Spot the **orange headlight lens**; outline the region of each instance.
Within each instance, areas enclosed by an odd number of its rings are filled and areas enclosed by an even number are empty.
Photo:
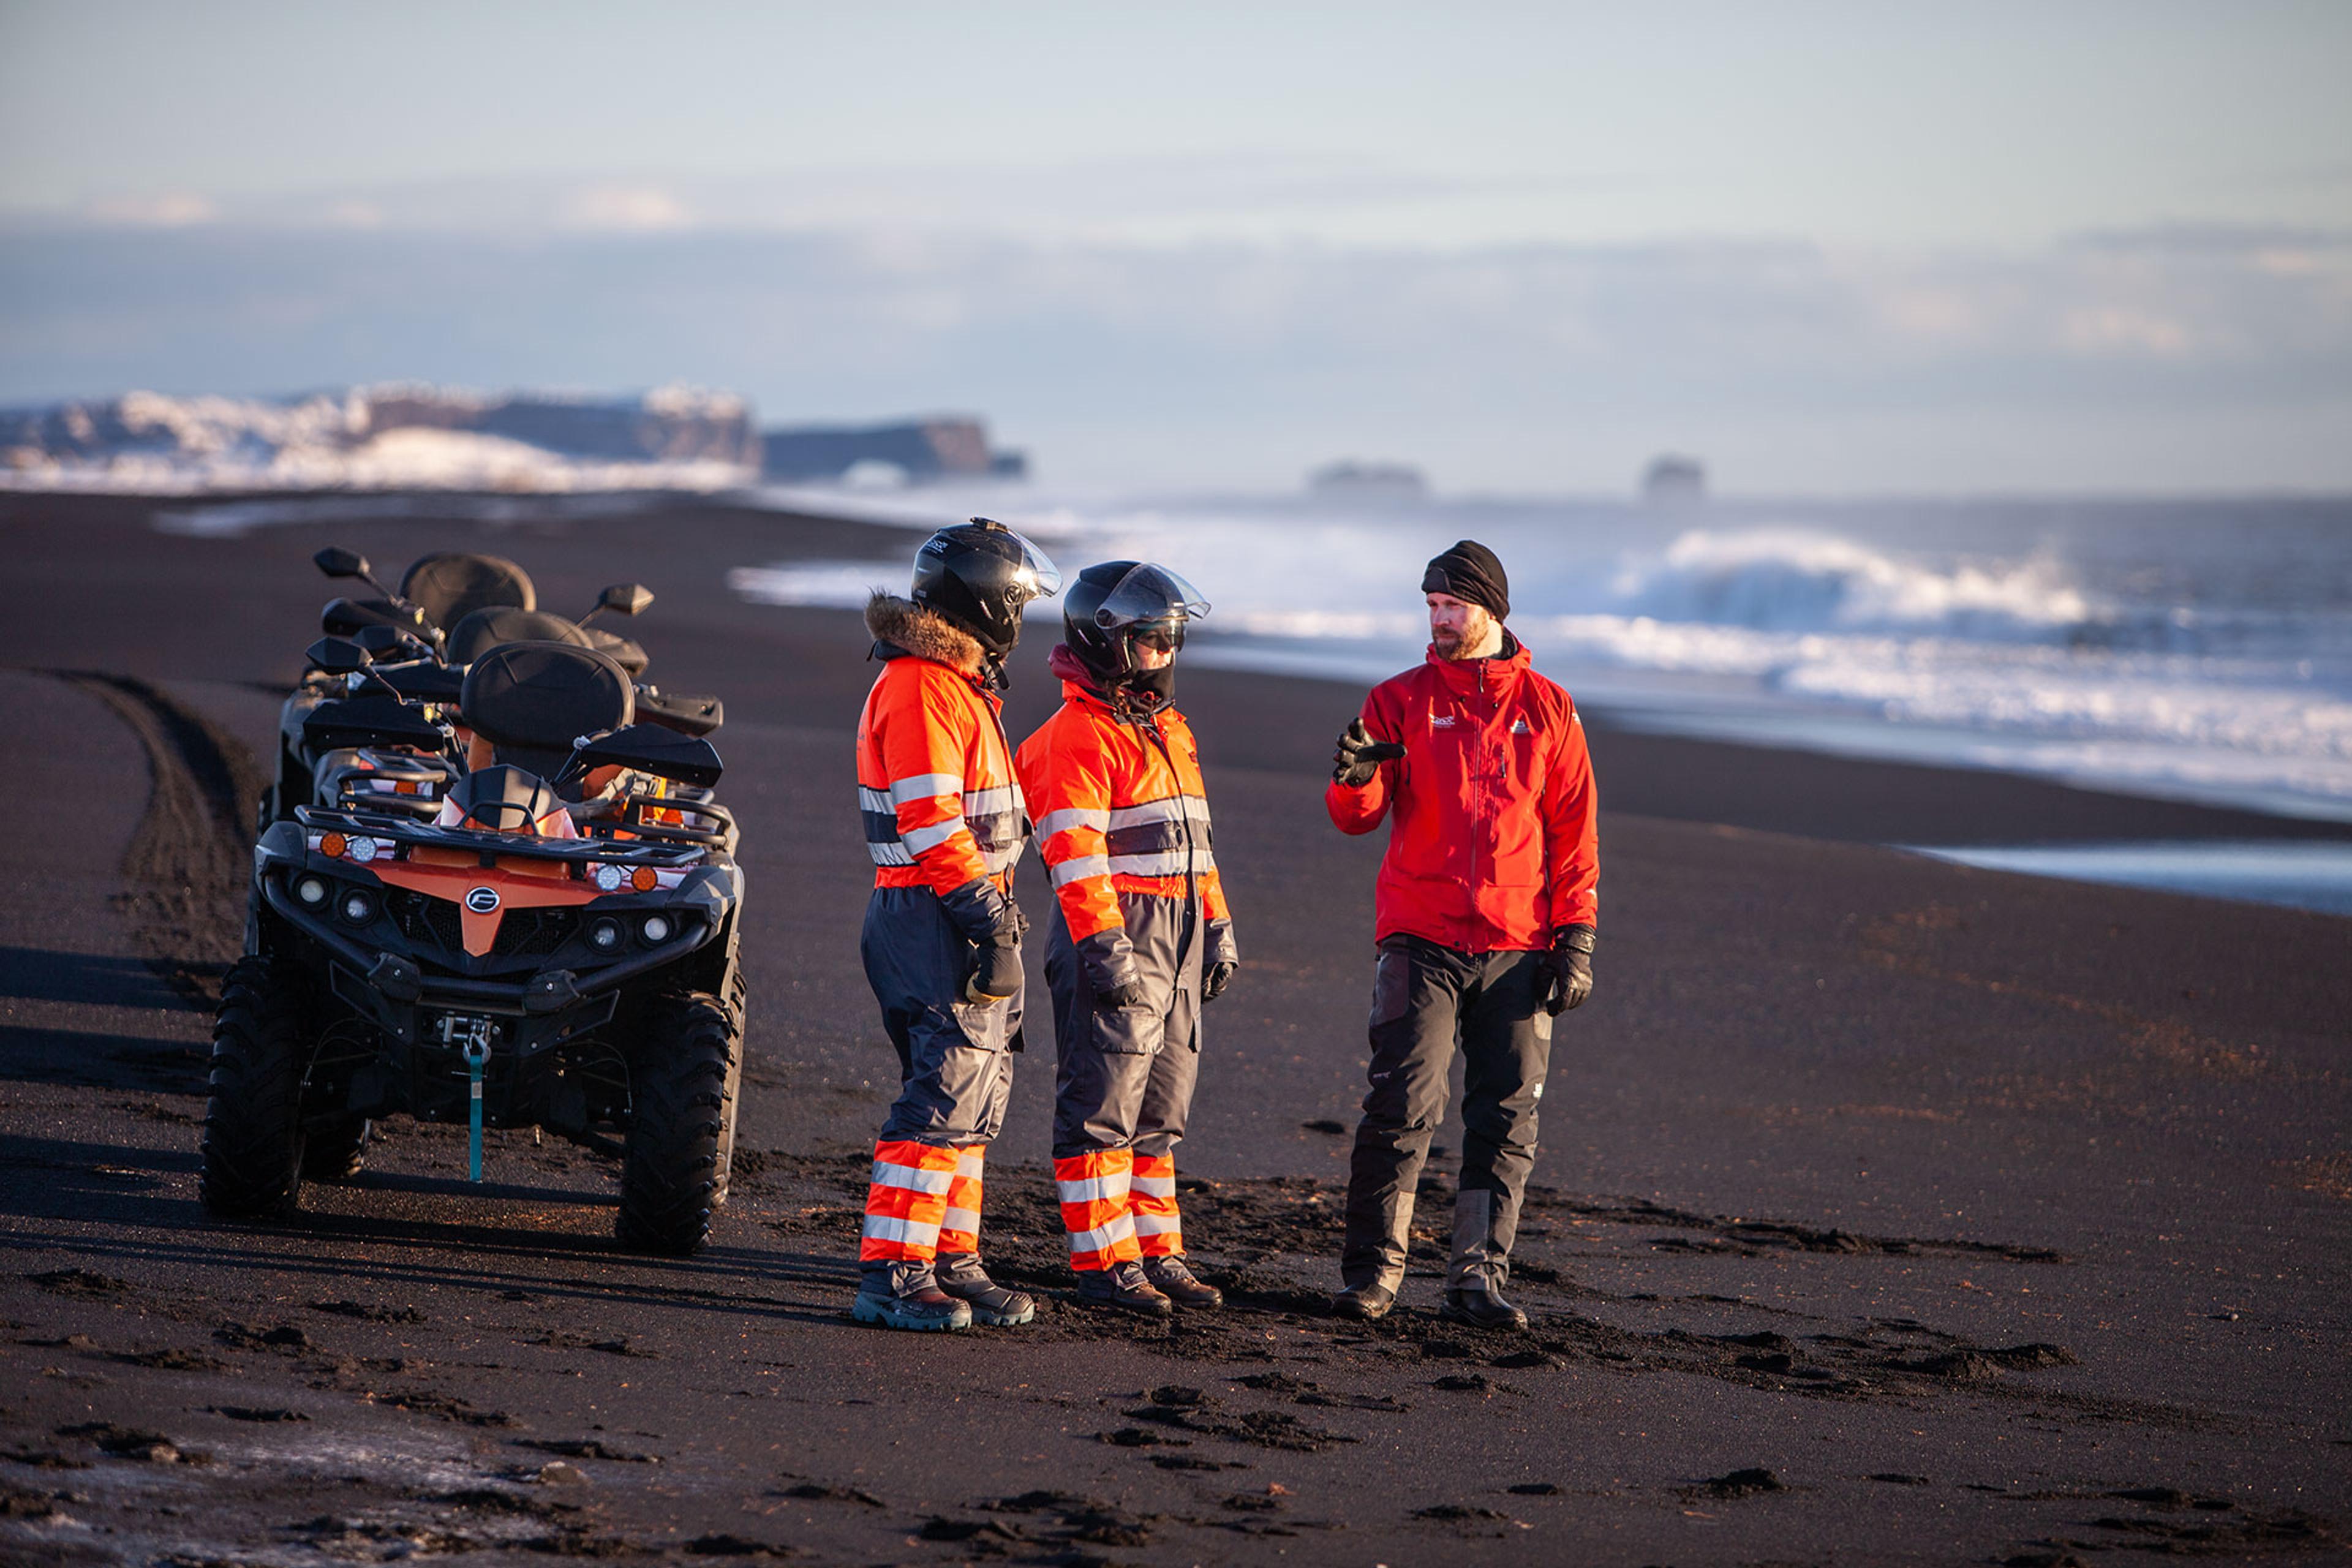
[[[345,837],[341,833],[330,831],[322,837],[320,846],[320,852],[329,858],[341,858],[348,845]]]
[[[634,870],[632,881],[634,888],[640,891],[652,891],[658,884],[657,875],[652,868],[640,866]]]

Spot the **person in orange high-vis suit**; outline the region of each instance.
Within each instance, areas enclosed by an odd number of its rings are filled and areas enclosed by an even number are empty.
[[[1049,561],[1002,524],[978,519],[935,534],[920,550],[908,598],[876,594],[865,617],[883,668],[864,706],[856,743],[859,804],[876,879],[860,942],[865,968],[898,1058],[902,1088],[877,1142],[860,1247],[861,1286],[852,1310],[857,1319],[900,1329],[954,1330],[975,1321],[1013,1327],[1034,1317],[1034,1300],[990,1280],[978,1258],[984,1152],[1003,1123],[1022,1016],[1021,917],[1011,898],[1012,871],[1027,840],[1025,808],[999,715],[1003,660],[1018,640],[1022,604],[1060,585]]]
[[[1053,1150],[1058,1196],[1082,1302],[1151,1315],[1222,1304],[1222,1294],[1189,1270],[1177,1201],[1174,1149],[1183,1135],[1199,1066],[1201,1007],[1227,985],[1239,958],[1214,858],[1197,748],[1186,719],[1171,705],[1173,658],[1187,621],[1209,607],[1183,579],[1156,565],[1122,560],[1082,571],[1065,601],[1065,642],[1052,652],[1049,668],[1063,679],[1064,706],[1021,746],[1016,764],[1057,900],[1047,942],[1046,974],[1055,1000],[1058,1067]]]

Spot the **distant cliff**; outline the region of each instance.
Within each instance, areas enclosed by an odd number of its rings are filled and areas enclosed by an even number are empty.
[[[957,478],[1026,478],[1027,463],[1024,453],[992,449],[984,423],[974,417],[942,417],[914,422],[865,426],[793,426],[769,429],[761,434],[764,476],[772,480],[790,482],[838,479],[862,464],[888,464],[912,482]]]
[[[483,394],[413,384],[388,384],[276,399],[145,393],[0,412],[0,480],[16,486],[172,490],[230,488],[483,488],[529,490],[652,486],[716,489],[756,478],[761,449],[750,406],[735,395],[672,387],[633,397],[600,398],[530,393]]]

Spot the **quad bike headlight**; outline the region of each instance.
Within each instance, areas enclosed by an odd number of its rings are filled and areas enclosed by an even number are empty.
[[[628,882],[628,874],[625,868],[613,863],[598,863],[592,868],[591,879],[598,889],[608,893],[617,891]]]
[[[294,890],[299,900],[306,905],[315,906],[323,902],[328,896],[328,889],[323,879],[315,876],[305,876],[297,881]]]
[[[646,916],[639,930],[647,944],[657,944],[667,940],[673,932],[674,923],[668,916],[657,913]]]
[[[371,862],[383,852],[384,847],[378,839],[364,836],[355,836],[349,838],[345,850],[346,858],[354,862],[363,864]]]
[[[374,897],[363,890],[354,889],[346,893],[339,907],[339,913],[345,921],[355,926],[365,925],[374,919],[377,908]]]
[[[588,932],[591,945],[600,952],[609,952],[617,949],[624,940],[624,932],[619,921],[610,919],[603,919],[594,922]]]

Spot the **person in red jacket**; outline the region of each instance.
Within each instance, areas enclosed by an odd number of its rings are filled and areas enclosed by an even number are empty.
[[[1589,996],[1597,915],[1595,793],[1583,731],[1568,692],[1531,670],[1529,652],[1507,631],[1507,576],[1491,550],[1465,540],[1430,562],[1423,584],[1433,637],[1424,664],[1375,687],[1339,742],[1326,806],[1336,826],[1352,835],[1391,825],[1376,894],[1378,958],[1370,1029],[1370,1086],[1353,1147],[1337,1313],[1375,1320],[1393,1307],[1403,1279],[1417,1182],[1447,1098],[1447,1072],[1457,1044],[1465,1056],[1464,1142],[1442,1317],[1483,1327],[1525,1327],[1525,1314],[1503,1297],[1524,1185],[1533,1163],[1554,1017]]]
[[[877,1142],[860,1247],[861,1285],[852,1307],[856,1319],[900,1329],[955,1330],[977,1321],[1012,1327],[1034,1317],[1032,1299],[992,1282],[977,1258],[984,1151],[1003,1123],[1022,1016],[1021,916],[1011,897],[1012,871],[1026,843],[1026,812],[1000,717],[1003,662],[1019,637],[1023,605],[1060,587],[1051,561],[1003,524],[979,518],[936,532],[919,551],[909,597],[875,594],[865,617],[882,667],[862,710],[856,743],[859,806],[876,879],[861,936],[862,961],[898,1058],[902,1087]]]
[[[1058,903],[1046,950],[1046,973],[1055,1002],[1059,1068],[1053,1145],[1056,1183],[1081,1302],[1150,1315],[1222,1305],[1222,1293],[1188,1270],[1176,1195],[1174,1149],[1183,1135],[1198,1068],[1201,1005],[1221,994],[1238,963],[1232,922],[1211,846],[1210,819],[1195,742],[1184,717],[1171,706],[1173,659],[1188,622],[1209,605],[1181,576],[1151,563],[1118,560],[1081,571],[1064,602],[1065,642],[1052,651],[1049,668],[1063,679],[1064,706],[1022,744],[1015,763]]]

